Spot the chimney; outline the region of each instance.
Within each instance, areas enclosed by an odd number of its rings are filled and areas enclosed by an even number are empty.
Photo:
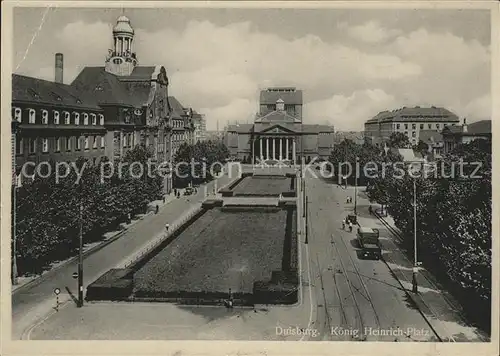
[[[464,119],[464,124],[463,122],[462,132],[466,133],[467,131],[467,122],[465,117]]]
[[[55,82],[58,83],[63,83],[63,54],[61,53],[56,53],[55,56]]]

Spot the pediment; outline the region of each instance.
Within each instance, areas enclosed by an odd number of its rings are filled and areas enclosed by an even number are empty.
[[[288,128],[284,127],[280,125],[275,125],[260,131],[260,133],[273,134],[287,134],[294,133],[296,132]]]

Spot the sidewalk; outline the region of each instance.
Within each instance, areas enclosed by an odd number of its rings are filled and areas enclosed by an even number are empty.
[[[412,293],[413,262],[407,251],[403,250],[400,244],[400,230],[395,226],[394,221],[389,215],[379,217],[369,214],[368,208],[370,203],[364,191],[364,187],[358,187],[357,204],[358,223],[362,226],[374,227],[380,229],[380,241],[382,246],[385,263],[408,294],[412,301],[427,318],[430,324],[445,341],[487,341],[488,337],[480,330],[469,325],[462,315],[461,308],[458,302],[454,301],[453,297],[443,289],[433,275],[423,267],[419,267],[417,276],[418,294]],[[348,187],[344,190],[345,196],[354,196],[354,187]],[[371,204],[374,211],[380,212],[380,204]],[[353,204],[346,204],[346,206],[351,205],[353,209]]]

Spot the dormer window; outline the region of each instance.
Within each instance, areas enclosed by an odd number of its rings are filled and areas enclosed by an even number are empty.
[[[70,113],[66,111],[65,110],[64,115],[65,124],[68,125],[70,124]]]
[[[20,122],[21,122],[22,118],[22,110],[19,108],[15,108],[14,111],[14,117],[15,121]]]
[[[282,99],[278,99],[276,103],[276,110],[279,111],[284,111],[284,101]]]
[[[99,114],[99,125],[103,126],[104,124],[104,116],[103,114]]]
[[[130,123],[130,116],[129,114],[125,114],[125,118],[124,119],[125,123],[128,123],[126,124]]]
[[[75,125],[79,125],[80,114],[76,112],[74,112],[74,121]]]
[[[59,112],[54,110],[53,114],[54,124],[58,125],[59,123],[59,118],[60,114]]]
[[[95,91],[103,91],[103,90],[102,86],[98,85],[95,87]]]
[[[48,111],[46,110],[42,110],[42,124],[48,124]]]
[[[40,98],[39,94],[32,89],[30,89],[32,88],[28,89],[29,94],[32,96],[34,96],[32,97],[36,99],[40,99]]]
[[[55,100],[60,101],[62,101],[62,98],[57,94],[53,92],[51,93]]]
[[[88,115],[89,114],[85,113],[83,115],[83,125],[88,125]]]
[[[91,116],[92,125],[97,125],[97,119],[96,114],[92,113]]]
[[[36,113],[34,109],[29,109],[29,123],[31,124],[35,124],[36,120]]]

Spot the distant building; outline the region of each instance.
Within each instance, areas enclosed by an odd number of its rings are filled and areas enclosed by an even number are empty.
[[[253,124],[239,124],[227,126],[225,141],[232,157],[245,161],[270,160],[286,160],[297,163],[302,156],[309,162],[313,157],[328,158],[333,146],[333,127],[326,125],[311,125],[303,124],[302,111],[303,102],[302,91],[292,87],[280,87],[263,90],[260,94],[259,113],[257,114]]]
[[[442,132],[443,139],[444,143],[444,152],[448,153],[454,149],[457,145],[462,144],[468,143],[474,140],[479,139],[490,139],[490,141],[492,137],[491,124],[491,120],[484,120],[468,124],[465,119],[463,125],[449,126],[445,128]]]
[[[419,135],[421,130],[434,130],[437,132],[441,131],[444,127],[458,123],[459,119],[456,115],[447,109],[435,107],[425,108],[419,106],[412,108],[405,107],[395,110],[381,112],[371,119],[365,122],[365,140],[370,143],[377,145],[381,145],[388,140],[391,135],[396,132],[404,133],[408,137],[411,144],[418,144],[419,140]]]
[[[208,140],[224,140],[225,143],[227,141],[223,138],[227,137],[224,131],[206,131],[205,136],[207,141]]]
[[[354,142],[356,144],[361,145],[365,142],[364,139],[364,132],[350,131],[336,131],[333,136],[334,142],[334,144],[339,144],[345,140],[350,140]]]
[[[433,130],[422,130],[419,134],[419,141],[425,143],[430,148],[429,152],[437,156],[443,155],[444,151],[444,143],[443,136],[440,132]],[[454,126],[449,126],[452,127]]]
[[[206,120],[204,115],[197,112],[193,110],[192,121],[193,119],[194,129],[194,143],[204,141],[206,140]]]

